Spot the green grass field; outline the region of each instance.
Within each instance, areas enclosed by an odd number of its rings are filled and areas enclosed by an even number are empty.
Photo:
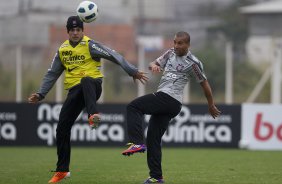
[[[163,170],[165,182],[169,184],[282,184],[282,152],[276,151],[250,151],[230,149],[221,149],[169,148],[163,148]],[[71,172],[71,178],[62,182],[65,184],[141,184],[144,179],[148,176],[148,171],[146,163],[146,154],[139,154],[129,157],[125,157],[120,154],[123,148],[83,148],[75,147],[72,149]],[[49,171],[53,170],[56,162],[56,152],[55,148],[35,147],[0,147],[0,184],[42,184],[47,183],[53,173]]]

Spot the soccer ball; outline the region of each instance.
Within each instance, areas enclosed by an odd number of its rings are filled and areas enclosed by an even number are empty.
[[[93,2],[89,1],[82,1],[78,6],[77,10],[77,14],[82,21],[86,23],[89,23],[96,20],[98,16],[98,9],[97,5]]]

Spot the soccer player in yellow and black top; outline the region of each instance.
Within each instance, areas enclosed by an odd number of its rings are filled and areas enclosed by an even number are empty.
[[[70,145],[70,139],[71,129],[76,119],[84,107],[89,115],[89,123],[92,128],[96,128],[100,120],[100,116],[96,107],[96,102],[100,97],[102,90],[102,81],[103,75],[100,70],[101,66],[101,58],[104,58],[113,62],[119,65],[135,80],[137,79],[143,83],[147,81],[148,79],[144,72],[140,71],[135,67],[126,61],[121,55],[105,46],[85,36],[83,32],[83,22],[76,16],[72,16],[68,18],[66,27],[69,37],[59,48],[50,67],[44,77],[40,88],[37,92],[32,94],[28,99],[29,103],[36,103],[44,98],[53,86],[61,74],[65,72],[64,86],[68,91],[67,97],[62,107],[56,132],[57,154],[58,158],[56,172],[49,182],[50,183],[54,183],[70,176],[69,168],[70,160],[70,154],[71,150]]]

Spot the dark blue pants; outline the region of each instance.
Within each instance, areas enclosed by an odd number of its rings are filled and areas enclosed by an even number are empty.
[[[101,83],[102,85],[102,79],[94,79],[89,77],[81,78],[81,83],[75,86],[69,90],[67,97],[63,105],[60,113],[59,120],[56,131],[57,154],[58,158],[56,171],[69,171],[71,148],[70,140],[71,134],[71,129],[74,123],[78,116],[85,107],[88,114],[98,113],[96,106],[96,102],[99,98],[101,94],[102,90]]]
[[[162,170],[161,161],[162,157],[161,146],[161,139],[168,127],[170,120],[174,117],[180,112],[181,108],[181,103],[175,99],[168,95],[162,92],[156,92],[158,93],[149,94],[138,98],[129,103],[127,107],[127,127],[128,131],[129,141],[135,144],[144,144],[143,120],[143,115],[147,114],[151,115],[148,128],[146,144],[147,144],[147,163],[150,170],[150,176],[157,179],[162,178]]]

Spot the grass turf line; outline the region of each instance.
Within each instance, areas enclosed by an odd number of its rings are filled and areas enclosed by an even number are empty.
[[[163,171],[165,182],[171,184],[282,184],[282,151],[251,151],[232,149],[207,149],[185,148],[163,148]],[[95,184],[125,184],[142,183],[148,176],[148,169],[146,163],[146,154],[139,153],[129,157],[122,156],[121,153],[125,148],[90,148],[72,147],[71,170],[71,178],[62,182],[62,184],[84,184],[88,183]],[[47,183],[53,174],[50,171],[55,169],[56,159],[56,149],[53,147],[0,147],[0,184],[38,184]]]

